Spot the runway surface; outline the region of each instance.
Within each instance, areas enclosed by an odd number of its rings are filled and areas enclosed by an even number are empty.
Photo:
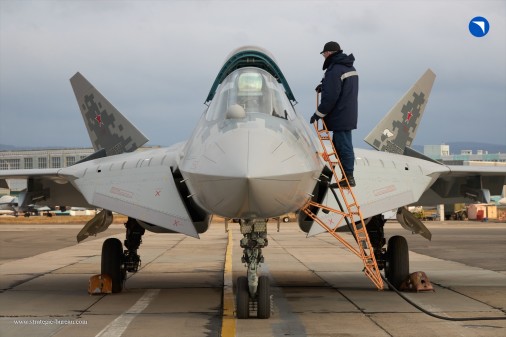
[[[272,280],[273,313],[269,320],[252,319],[240,320],[234,319],[231,281],[245,274],[239,242],[242,237],[236,224],[231,224],[230,235],[224,232],[224,223],[215,223],[199,240],[181,235],[145,233],[140,250],[142,268],[138,273],[129,275],[124,292],[120,294],[92,296],[87,294],[88,278],[100,272],[101,244],[106,237],[124,238],[124,228],[115,224],[99,237],[75,244],[75,236],[83,225],[40,225],[0,224],[0,336],[221,336],[452,336],[506,336],[506,320],[455,322],[439,320],[421,313],[390,291],[378,291],[362,272],[361,262],[328,234],[307,239],[294,223],[283,224],[278,234],[275,225],[269,225],[269,246],[264,249],[265,262],[260,270]],[[433,235],[433,241],[429,242],[404,230],[397,224],[388,222],[385,229],[388,237],[395,234],[405,235],[410,245],[410,271],[425,271],[435,286],[435,293],[406,293],[408,297],[429,310],[443,316],[456,317],[506,316],[506,224],[467,222],[426,222]]]

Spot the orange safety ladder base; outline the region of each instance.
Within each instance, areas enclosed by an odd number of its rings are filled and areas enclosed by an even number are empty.
[[[363,261],[364,267],[363,271],[371,280],[380,291],[384,288],[383,281],[374,255],[374,251],[369,239],[361,211],[352,189],[350,186],[339,159],[328,130],[323,120],[321,120],[322,127],[320,129],[316,121],[314,125],[323,149],[321,156],[327,163],[332,172],[336,184],[328,189],[336,189],[332,191],[340,208],[341,209],[335,209],[310,200],[302,210],[306,214]],[[313,207],[334,213],[339,215],[339,220],[336,225],[330,226],[310,209]],[[350,229],[358,245],[358,249],[355,248],[336,232],[344,220]],[[338,189],[344,205],[343,206],[336,193]],[[336,168],[340,168],[341,177],[337,175]]]

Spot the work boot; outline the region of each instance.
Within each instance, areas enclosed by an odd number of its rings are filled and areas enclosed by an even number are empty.
[[[348,179],[349,186],[352,187],[356,186],[356,183],[354,177],[350,175],[350,176],[347,177]],[[342,180],[339,182],[339,186],[342,188],[348,188],[348,184],[346,184],[346,180]],[[332,188],[338,188],[338,184],[336,183],[334,183],[329,185]]]
[[[347,175],[348,182],[350,187],[354,187],[356,186],[356,182],[355,181],[354,176],[350,175],[348,177]],[[342,180],[339,184],[342,188],[346,188],[349,186],[346,184],[346,180]]]

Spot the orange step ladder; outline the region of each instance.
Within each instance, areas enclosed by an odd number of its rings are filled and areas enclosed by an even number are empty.
[[[331,136],[323,120],[321,120],[321,129],[318,122],[314,123],[315,129],[320,140],[323,150],[321,156],[327,163],[332,172],[337,187],[328,187],[334,195],[340,209],[335,209],[318,203],[313,201],[309,201],[302,210],[329,233],[363,261],[365,274],[369,277],[379,290],[383,290],[383,282],[369,238],[360,208],[352,189],[345,174],[335,148],[333,144]],[[338,214],[340,220],[334,225],[326,222],[317,216],[310,208],[315,207],[333,213]],[[358,245],[358,249],[354,247],[336,232],[344,220],[354,237]],[[339,190],[341,198],[344,204],[340,200],[335,190]],[[341,178],[336,172],[337,167],[342,174]]]

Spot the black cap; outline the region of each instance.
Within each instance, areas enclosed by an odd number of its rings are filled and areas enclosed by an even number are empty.
[[[340,45],[336,42],[332,41],[325,43],[323,50],[320,54],[321,54],[328,51],[332,51],[336,52],[341,50]]]

